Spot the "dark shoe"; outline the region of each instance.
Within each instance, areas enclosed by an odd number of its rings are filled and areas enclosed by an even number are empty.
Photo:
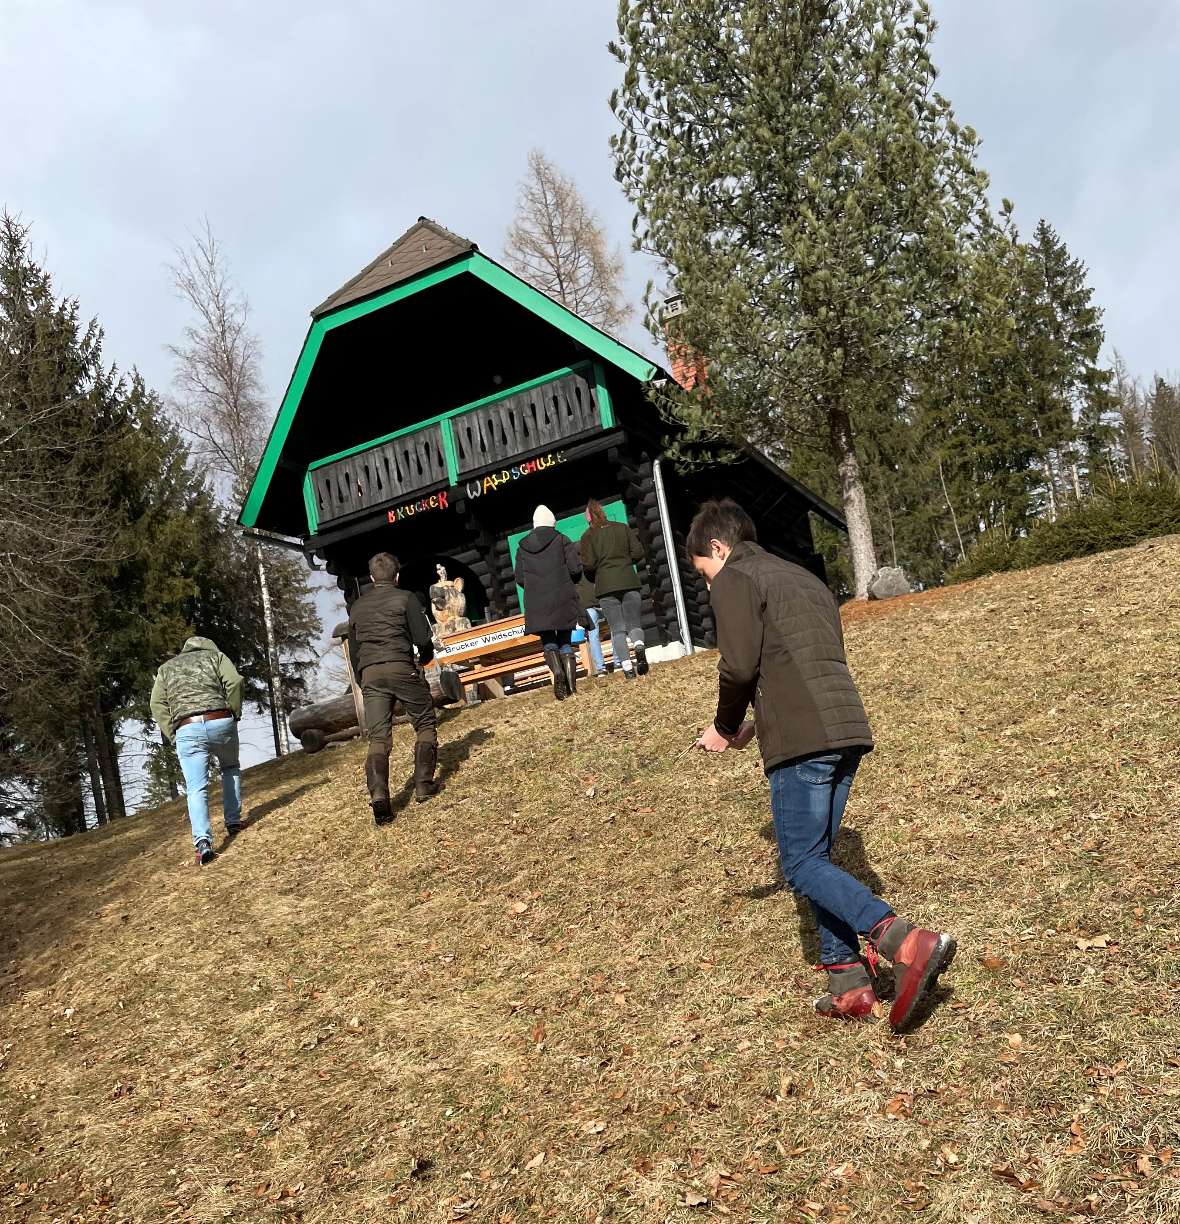
[[[649,673],[649,664],[646,655],[644,645],[640,644],[633,647],[635,659],[635,670],[639,676],[643,676]]]
[[[821,965],[815,967],[827,972],[829,991],[816,1001],[815,1008],[818,1015],[827,1018],[856,1020],[861,1021],[873,1018],[878,1001],[868,973],[862,963],[858,961],[846,964],[829,966]]]
[[[571,654],[561,656],[561,659],[568,692],[571,696],[576,694],[577,672],[577,659],[575,655]]]
[[[634,668],[622,668],[625,679],[630,680],[634,680],[636,677],[636,672]]]
[[[235,837],[242,831],[245,826],[245,822],[241,820],[238,824],[227,825],[225,830],[227,839],[231,839]]]
[[[204,866],[214,862],[216,855],[211,845],[207,842],[202,842],[195,847],[195,861],[197,866]]]
[[[374,816],[374,824],[378,826],[386,825],[392,823],[394,819],[394,814],[389,800],[384,800],[378,799],[371,803]]]
[[[375,752],[370,748],[365,760],[365,780],[371,803],[382,801],[389,802],[389,749]]]
[[[890,1026],[896,1030],[902,1028],[912,1017],[920,1001],[936,983],[938,978],[952,963],[957,947],[955,939],[947,933],[913,926],[891,915],[876,926],[869,935],[869,946],[874,953],[892,961],[896,986],[896,991],[889,1017]]]
[[[414,786],[416,802],[423,803],[435,796],[438,788],[434,777],[437,764],[437,742],[416,742],[414,749]]]
[[[555,651],[546,651],[544,655],[545,661],[553,677],[553,686],[555,699],[559,701],[565,700],[569,695],[564,669]]]

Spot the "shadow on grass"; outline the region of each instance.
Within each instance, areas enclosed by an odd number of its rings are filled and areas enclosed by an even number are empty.
[[[475,749],[493,738],[493,732],[485,727],[476,727],[457,739],[440,742],[436,779],[441,789],[449,778],[459,770]],[[413,796],[413,778],[411,774],[398,793],[391,796],[391,805],[395,812],[409,804]]]
[[[106,924],[136,923],[144,896],[161,888],[160,871],[192,872],[192,840],[184,797],[74,837],[0,853],[0,1004],[6,1002],[13,988],[26,991],[52,985],[77,942],[82,928]],[[249,825],[282,807],[298,795],[318,785],[323,762],[300,752],[243,771],[243,788],[248,825],[240,837],[249,840]],[[250,795],[256,789],[280,792],[251,811]],[[220,789],[212,786],[209,796],[211,809],[220,821]],[[165,886],[177,888],[200,876],[177,874]]]
[[[256,806],[250,805],[248,792],[244,788],[243,799],[244,820],[242,832],[234,839],[223,836],[221,843],[217,848],[219,857],[224,855],[253,828],[264,820],[269,814],[286,807],[307,793],[317,789],[323,783],[309,781],[285,793]]]
[[[867,887],[877,896],[882,896],[884,885],[868,858],[862,837],[854,825],[844,824],[839,830],[831,856],[832,862]],[[811,905],[807,900],[796,895],[794,899],[798,916],[799,934],[804,956],[812,965],[820,962],[819,940]],[[775,881],[747,890],[743,895],[752,900],[764,900],[787,887],[781,872],[781,864],[776,861],[778,868]],[[758,830],[762,839],[776,845],[773,821],[768,821]]]

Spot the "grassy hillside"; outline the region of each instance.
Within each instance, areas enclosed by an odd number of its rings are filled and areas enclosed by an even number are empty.
[[[210,869],[193,868],[186,818],[175,803],[83,840],[0,853],[0,1209],[3,1219],[410,1221],[916,1220],[991,1223],[1030,1219],[1180,1220],[1180,850],[1180,642],[1176,629],[1180,537],[850,613],[847,645],[879,739],[854,788],[841,854],[902,910],[955,931],[961,950],[934,1013],[911,1036],[815,1019],[814,931],[779,885],[764,782],[752,753],[676,759],[712,710],[714,655],[657,668],[644,683],[602,682],[560,707],[542,694],[458,713],[442,726],[445,795],[377,831],[367,815],[359,744],[259,767],[245,778],[253,825]],[[395,747],[409,772],[406,731]]]

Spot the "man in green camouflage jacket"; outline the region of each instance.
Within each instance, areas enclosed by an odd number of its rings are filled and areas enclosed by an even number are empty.
[[[179,654],[163,663],[157,672],[150,699],[152,715],[166,739],[174,741],[183,775],[197,863],[204,866],[214,858],[207,792],[210,763],[215,759],[221,771],[223,796],[223,812],[227,836],[231,837],[241,830],[241,788],[237,726],[242,704],[242,678],[233,663],[207,638],[196,636],[188,638]]]

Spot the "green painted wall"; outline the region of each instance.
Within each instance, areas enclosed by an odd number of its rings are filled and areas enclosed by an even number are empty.
[[[588,525],[583,512],[556,521],[556,530],[578,545]],[[628,520],[626,506],[622,499],[616,498],[602,503],[606,517],[611,521],[626,524]],[[526,530],[509,535],[508,540],[511,564],[515,566],[518,543],[530,532]],[[520,606],[523,612],[525,605],[522,589],[518,584],[517,589]]]

